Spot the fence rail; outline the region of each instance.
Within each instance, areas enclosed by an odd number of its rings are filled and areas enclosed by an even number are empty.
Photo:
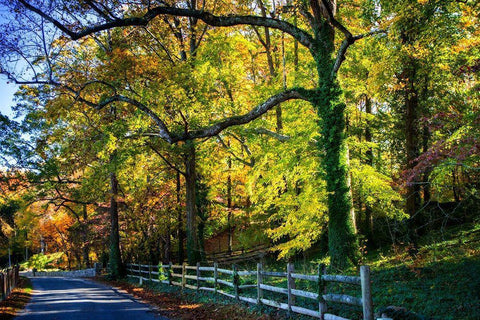
[[[370,271],[368,266],[360,266],[360,276],[328,275],[324,265],[320,266],[316,275],[307,275],[294,272],[294,267],[292,263],[287,264],[286,272],[276,272],[264,270],[262,264],[258,262],[256,271],[239,271],[234,264],[231,269],[218,268],[218,264],[214,263],[213,267],[199,266],[190,266],[186,264],[176,265],[170,263],[166,265],[155,265],[127,264],[128,275],[138,278],[141,285],[145,280],[197,290],[209,291],[235,299],[255,304],[262,304],[278,308],[293,313],[301,314],[327,320],[349,320],[327,312],[327,303],[338,303],[357,306],[362,308],[364,320],[374,320],[373,307],[371,294]],[[361,290],[361,297],[356,297],[344,294],[326,293],[326,282],[335,282],[359,286]],[[308,281],[318,283],[318,292],[314,292],[296,289],[296,280]],[[313,300],[318,302],[318,307],[314,310],[295,305],[295,296]],[[286,288],[264,283],[267,277],[286,278],[287,282]],[[277,293],[287,297],[287,303],[272,300],[264,298],[264,291]],[[256,288],[256,298],[240,295],[242,290]],[[255,283],[241,285],[240,277],[255,276]],[[229,288],[232,292],[225,291],[225,287]],[[225,280],[225,275],[229,276],[230,280]],[[201,273],[209,273],[209,277]]]
[[[1,294],[0,301],[3,301],[7,299],[11,293],[18,283],[19,275],[19,267],[17,266],[15,267],[6,269],[5,271],[1,272],[0,273],[0,278]]]

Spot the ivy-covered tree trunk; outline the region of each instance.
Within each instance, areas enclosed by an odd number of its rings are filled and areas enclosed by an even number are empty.
[[[328,197],[328,213],[329,219],[328,226],[329,252],[331,259],[331,265],[333,268],[344,269],[355,263],[356,243],[351,212],[351,202],[348,181],[348,170],[345,135],[345,104],[339,101],[339,97],[341,92],[338,84],[333,81],[323,88],[329,93],[321,97],[322,103],[315,105],[322,118],[321,124],[322,126],[321,130],[322,136],[320,149],[324,152],[321,158],[322,165],[325,171],[326,177]]]
[[[354,231],[351,210],[352,205],[348,180],[349,173],[346,143],[346,127],[345,110],[346,106],[341,100],[342,92],[335,75],[331,73],[335,63],[332,57],[334,50],[334,29],[326,22],[322,24],[319,42],[314,53],[316,60],[319,77],[319,88],[315,97],[313,97],[312,102],[320,118],[320,124],[321,138],[319,147],[321,162],[326,178],[328,197],[328,231],[330,263],[332,268],[339,269],[345,269],[356,262],[356,237]]]

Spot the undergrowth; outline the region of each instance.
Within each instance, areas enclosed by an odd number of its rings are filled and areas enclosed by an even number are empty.
[[[448,230],[432,232],[420,239],[418,248],[414,250],[407,245],[398,245],[368,253],[363,262],[371,267],[372,290],[375,309],[377,311],[389,306],[394,306],[408,311],[408,316],[400,316],[394,319],[437,320],[480,320],[480,223],[453,227]],[[288,317],[286,313],[269,307],[240,303],[218,294],[186,289],[182,291],[176,286],[149,283],[148,286],[158,291],[180,295],[184,300],[200,303],[231,304],[239,303],[254,313],[275,314],[274,318]],[[328,312],[352,319],[361,319],[361,309],[337,304],[328,304]],[[322,261],[322,257],[313,259],[308,263],[301,261],[295,262],[295,270],[300,273],[318,274],[318,261]],[[341,293],[360,297],[360,288],[350,285],[328,284],[327,293]],[[318,293],[318,283],[296,280],[297,289]],[[286,263],[282,261],[268,261],[263,268],[268,271],[285,271]],[[314,309],[318,308],[318,303],[307,299],[297,298],[295,305]],[[265,278],[263,283],[286,288],[287,284],[284,278]],[[264,298],[286,302],[286,295],[264,291]],[[240,278],[240,285],[257,283],[254,275]],[[256,287],[242,291],[240,295],[256,298]],[[238,266],[240,270],[256,270],[255,263],[247,263]],[[359,275],[355,268],[345,273]],[[309,318],[295,314],[294,319],[305,319]],[[224,291],[234,293],[227,287],[221,287]],[[222,266],[231,269],[232,266]],[[227,275],[224,280],[229,280]]]

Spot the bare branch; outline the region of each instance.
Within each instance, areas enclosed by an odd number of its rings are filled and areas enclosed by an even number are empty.
[[[198,19],[211,26],[224,27],[242,25],[262,26],[281,30],[289,34],[296,39],[303,45],[308,48],[313,48],[313,39],[311,35],[305,31],[285,21],[277,19],[258,16],[247,15],[243,16],[239,15],[217,16],[205,11],[179,8],[167,6],[158,6],[150,9],[142,16],[138,17],[120,18],[96,25],[85,27],[80,31],[77,32],[73,31],[56,19],[50,16],[38,8],[33,6],[27,0],[17,0],[29,10],[41,16],[53,24],[59,29],[69,36],[73,40],[77,40],[83,37],[102,31],[108,30],[116,27],[137,26],[146,26],[155,18],[162,15],[167,15],[181,17],[186,17]]]
[[[326,19],[327,19],[329,23],[339,30],[345,35],[346,39],[350,39],[354,37],[353,36],[351,32],[337,20],[335,19],[333,10],[332,9],[332,4],[328,1],[330,0],[322,0],[322,3],[327,13]]]
[[[184,176],[186,176],[186,173],[180,170],[177,166],[173,164],[161,154],[161,152],[156,149],[153,145],[147,142],[146,145],[147,146],[157,154],[168,166],[180,174]]]
[[[59,21],[57,20],[45,13],[43,11],[36,7],[31,5],[28,1],[22,0],[16,0],[19,2],[29,10],[33,12],[34,12],[42,17],[46,20],[50,22],[66,34],[73,39],[75,37],[76,33],[70,30]]]
[[[276,132],[269,130],[265,128],[256,128],[251,131],[258,134],[264,134],[272,137],[282,142],[288,141],[290,138],[290,136],[280,134]]]
[[[104,17],[106,21],[112,21],[112,18],[98,7],[96,2],[91,0],[86,0],[86,2],[92,9],[103,17]]]
[[[229,127],[245,124],[258,118],[277,105],[285,101],[293,99],[299,99],[308,100],[299,91],[294,89],[284,91],[269,98],[264,102],[254,108],[249,112],[243,115],[230,117],[223,120],[213,125],[193,131],[190,131],[181,136],[172,137],[174,141],[183,141],[198,138],[211,137],[216,135],[225,129]]]
[[[382,30],[376,30],[374,31],[368,32],[368,33],[355,36],[353,36],[350,38],[346,38],[342,43],[337,53],[337,55],[334,66],[332,70],[331,76],[334,77],[338,71],[341,65],[345,59],[346,52],[350,45],[351,45],[356,41],[364,38],[370,36],[377,34],[386,34],[386,31]]]
[[[221,144],[227,151],[228,153],[234,157],[234,159],[247,166],[252,167],[255,165],[255,159],[252,157],[250,162],[247,161],[241,158],[234,153],[229,146],[227,146],[219,134],[217,137],[217,139]],[[242,141],[242,149],[244,143]]]

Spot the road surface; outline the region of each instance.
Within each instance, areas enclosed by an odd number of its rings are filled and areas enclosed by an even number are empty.
[[[42,278],[32,278],[33,289],[32,298],[24,310],[15,320],[129,320],[167,320],[169,319],[157,315],[148,305],[134,301],[129,295],[120,293],[116,290],[106,286],[82,279],[77,279],[54,277],[44,277]]]

